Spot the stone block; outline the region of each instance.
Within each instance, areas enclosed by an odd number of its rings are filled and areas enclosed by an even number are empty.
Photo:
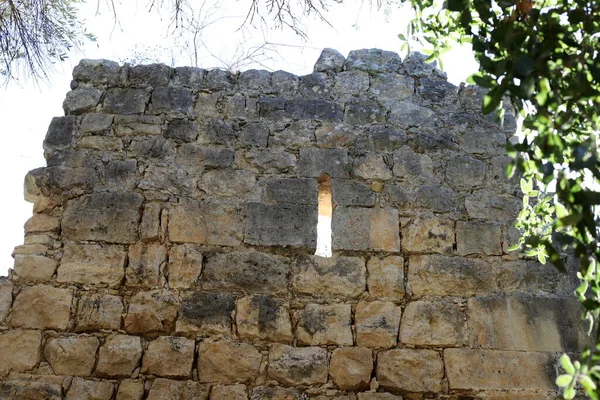
[[[250,345],[244,343],[228,342],[201,342],[198,346],[198,362],[197,367],[200,382],[248,383],[252,383],[259,373],[259,369],[261,364],[262,356],[255,348]]]
[[[389,108],[394,106],[399,101],[408,99],[414,96],[415,90],[415,83],[413,79],[404,75],[393,73],[380,73],[373,77],[369,90],[369,94],[375,99],[384,105]]]
[[[177,243],[193,243],[213,245],[236,246],[241,243],[243,236],[243,221],[236,207],[230,205],[206,202],[187,199],[181,199],[178,205],[169,213],[169,223],[168,227],[170,240]]]
[[[246,385],[240,384],[232,385],[214,386],[211,391],[210,395],[209,400],[247,400],[248,398],[247,389]]]
[[[245,296],[237,301],[236,314],[235,313],[237,333],[240,338],[254,340],[258,339],[284,343],[291,343],[293,339],[292,328],[288,306],[281,300],[263,295]]]
[[[300,348],[277,344],[272,346],[269,352],[269,362],[268,373],[269,377],[286,386],[311,385],[327,383],[328,373],[328,355],[325,349],[317,347],[308,347]]]
[[[285,105],[285,114],[293,118],[335,122],[341,122],[343,117],[343,108],[337,103],[319,99],[309,99],[298,98],[294,99],[286,100]]]
[[[172,336],[162,336],[149,343],[143,357],[141,373],[147,375],[153,375],[170,378],[190,378],[194,359],[195,348],[195,344],[194,340]]]
[[[173,71],[169,66],[159,63],[152,63],[154,64],[141,65],[137,65],[129,68],[128,73],[128,84],[139,87],[151,87],[164,86],[168,84]]]
[[[400,242],[398,213],[396,209],[386,208],[373,208],[341,207],[334,208],[332,222],[333,240],[333,249],[358,250],[374,249],[375,250],[382,250],[390,252],[398,252],[400,249]]]
[[[201,384],[201,383],[189,380],[181,381],[172,380],[161,378],[159,378],[154,380],[148,394],[147,400],[207,400],[210,392],[210,386]]]
[[[159,200],[166,201],[174,197],[183,197],[190,196],[194,189],[194,183],[192,178],[188,172],[182,168],[150,165],[145,169],[143,177],[137,187],[142,190],[147,200]]]
[[[139,242],[129,246],[128,259],[128,264],[125,273],[125,285],[129,287],[140,287],[151,288],[161,286],[161,276],[163,275],[167,259],[167,250],[165,246],[159,243],[148,243]]]
[[[139,334],[162,333],[171,333],[175,327],[175,322],[179,305],[179,299],[172,293],[165,290],[154,290],[147,292],[138,292],[131,300],[128,312],[124,320],[124,328],[128,333]]]
[[[258,293],[278,293],[286,291],[290,270],[289,259],[282,257],[253,252],[244,253],[237,252],[233,253],[216,254],[207,258],[203,274],[202,285],[205,289],[228,291],[246,291]]]
[[[309,205],[314,205],[316,208],[318,197],[318,191],[319,187],[317,179],[290,178],[288,179],[275,179],[267,181],[265,189],[265,199],[269,201],[274,201],[278,203],[289,203]]]
[[[343,123],[350,126],[368,125],[378,123],[385,122],[387,118],[387,110],[383,108],[376,102],[368,100],[370,101],[357,101],[346,104]]]
[[[77,143],[77,147],[80,149],[86,149],[109,152],[112,151],[116,152],[123,149],[123,142],[121,138],[111,137],[86,136],[80,139]]]
[[[426,127],[435,126],[438,119],[437,114],[429,108],[421,106],[409,100],[405,100],[398,102],[391,107],[391,111],[389,117],[389,121],[390,121],[406,128],[413,127]]]
[[[62,231],[64,238],[75,240],[84,240],[101,241],[111,243],[134,243],[138,236],[138,226],[141,214],[141,207],[144,199],[141,195],[134,193],[95,193],[69,201],[66,205],[62,222]]]
[[[54,232],[60,230],[60,221],[58,218],[50,216],[46,214],[35,214],[25,223],[24,228],[26,234],[44,232]]]
[[[402,63],[400,56],[394,52],[377,49],[363,49],[359,50],[354,50],[349,53],[345,63],[345,70],[357,69],[371,73],[388,72],[397,72],[400,70]]]
[[[239,135],[239,131],[234,128],[232,122],[217,118],[213,118],[207,120],[202,126],[197,142],[200,144],[218,144],[225,145],[230,147],[234,145]]]
[[[172,84],[179,86],[189,87],[197,90],[206,88],[206,75],[208,71],[205,69],[194,67],[176,67],[172,79]]]
[[[0,364],[0,376],[11,371],[20,372],[24,372],[33,369],[40,361],[41,357],[42,339],[42,335],[40,331],[28,330],[18,330],[10,330],[0,334],[0,358],[2,361]],[[0,390],[0,395],[3,393]]]
[[[119,330],[121,326],[121,319],[124,309],[123,303],[120,297],[112,295],[92,294],[86,294],[79,299],[76,317],[76,325],[75,329],[77,332],[107,330]]]
[[[77,244],[66,242],[64,249],[64,254],[57,272],[57,282],[62,283],[77,283],[85,285],[95,285],[102,286],[119,287],[122,283],[125,272],[124,270],[127,254],[123,247],[118,245]]]
[[[403,299],[405,294],[404,279],[404,259],[399,256],[389,256],[382,259],[375,257],[371,257],[367,264],[367,268],[368,274],[367,283],[369,294],[377,299],[386,300],[399,301]]]
[[[244,93],[255,93],[266,92],[270,90],[271,80],[271,72],[264,70],[251,69],[241,72],[238,78],[238,82],[240,86],[240,90]]]
[[[0,384],[0,396],[4,399],[10,400],[33,399],[56,400],[63,400],[62,389],[64,377],[48,375],[34,375],[18,373],[13,372],[5,379]]]
[[[326,173],[332,178],[348,178],[349,161],[348,156],[348,151],[345,149],[331,149],[309,148],[301,148],[298,165],[299,173],[300,177],[312,177],[317,178]]]
[[[356,340],[356,345],[372,348],[390,348],[396,345],[401,316],[401,308],[391,302],[376,301],[372,302],[359,302],[356,306],[355,314]]]
[[[232,323],[231,316],[235,306],[235,296],[227,293],[215,293],[197,292],[183,299],[180,306],[179,315],[176,326],[177,333],[193,337],[197,335],[223,335],[230,336],[232,331]]]
[[[162,126],[163,121],[160,116],[140,115],[116,115],[114,120],[115,130],[115,134],[118,136],[129,136],[152,135],[161,135],[162,131]]]
[[[86,113],[81,121],[80,126],[81,131],[85,133],[92,133],[103,132],[109,130],[111,126],[114,119],[113,115],[104,114],[96,113]]]
[[[15,281],[40,282],[46,282],[51,280],[56,270],[58,264],[55,260],[43,256],[33,255],[15,255],[14,260],[14,273],[13,278]]]
[[[355,298],[364,293],[366,285],[366,276],[365,259],[358,257],[337,257],[326,258],[315,256],[299,256],[296,260],[293,269],[292,285],[294,289],[297,293],[322,296],[336,296]]]
[[[172,245],[169,251],[168,268],[168,277],[169,287],[173,289],[186,289],[195,286],[199,278],[202,271],[203,261],[203,257],[199,250],[192,245]]]
[[[317,211],[318,207],[292,204],[279,204],[275,205],[260,203],[248,203],[246,209],[247,221],[244,242],[251,245],[274,246],[315,247],[316,243]]]
[[[444,219],[428,218],[416,218],[402,227],[403,247],[404,251],[408,253],[452,253],[455,239],[454,225],[454,221]]]
[[[447,347],[461,347],[464,345],[466,329],[465,324],[465,316],[458,304],[445,301],[435,301],[431,302],[419,301],[413,301],[408,304],[404,310],[400,327],[400,341],[402,344],[421,347],[424,346]]]
[[[412,291],[415,298],[420,298],[428,295],[445,296],[453,296],[466,297],[473,296],[480,291],[485,291],[486,283],[488,276],[486,276],[486,271],[480,271],[477,267],[475,260],[458,257],[416,255],[409,258],[409,274],[408,283]]]
[[[468,189],[482,184],[485,178],[486,170],[486,164],[476,159],[469,156],[459,156],[448,161],[446,168],[446,180],[450,186],[460,189]]]
[[[55,287],[44,285],[37,285],[23,288],[14,301],[11,324],[16,327],[35,329],[50,329],[62,331],[67,329],[69,322],[69,317],[73,294],[71,289],[53,288]]]
[[[414,180],[420,182],[425,182],[432,181],[434,176],[433,171],[433,160],[426,154],[421,154],[413,152],[407,145],[393,152],[393,173],[395,177],[401,178],[407,180]]]
[[[332,194],[334,203],[339,206],[360,206],[371,207],[375,205],[376,195],[370,188],[370,186],[364,184],[353,180],[340,179],[332,180]]]
[[[253,388],[251,396],[251,400],[301,400],[301,395],[299,391],[295,389],[289,388],[278,387],[278,386],[273,387],[261,386]]]
[[[194,100],[194,96],[191,90],[187,88],[174,86],[164,86],[160,87],[156,87],[152,93],[151,100],[151,111],[156,114],[161,113],[174,114],[192,114]]]
[[[145,203],[142,218],[140,225],[140,235],[142,240],[146,241],[155,240],[160,238],[161,230],[161,205],[155,201],[150,203]]]
[[[376,154],[368,154],[354,160],[354,174],[360,178],[366,180],[387,181],[393,177],[389,167],[387,166],[383,156]]]
[[[56,375],[90,376],[93,370],[96,360],[96,353],[100,344],[96,337],[67,337],[65,338],[58,338],[47,341],[45,346],[44,353],[46,361],[48,361]]]
[[[166,130],[164,134],[167,138],[173,139],[177,143],[190,143],[195,141],[199,134],[201,128],[199,124],[193,121],[183,120],[176,119],[176,120],[169,121]]]
[[[104,91],[93,87],[85,86],[81,86],[68,92],[63,103],[63,109],[66,115],[72,114],[73,115],[79,115],[90,111],[94,111],[100,101]]]
[[[143,114],[150,98],[150,93],[142,89],[119,88],[108,89],[106,93],[103,106],[103,111],[107,113],[120,114]]]
[[[202,176],[201,180],[198,184],[198,188],[204,192],[209,196],[215,197],[232,198],[247,200],[253,198],[252,194],[256,191],[256,175],[252,172],[245,170],[211,170],[205,172]]]
[[[509,195],[498,195],[488,191],[477,191],[465,198],[465,207],[470,218],[482,219],[509,224],[513,223],[522,207],[522,202],[516,197]]]
[[[4,277],[0,277],[0,324],[9,313],[12,305],[13,299],[12,293],[13,291],[13,285],[11,281]]]
[[[127,379],[120,382],[116,397],[116,400],[142,400],[144,393],[144,383],[142,380],[132,379]]]
[[[416,203],[421,207],[437,213],[456,211],[456,194],[452,189],[439,186],[423,185],[416,191],[415,196]]]
[[[458,221],[456,224],[456,234],[457,254],[462,255],[480,254],[489,255],[502,255],[502,233],[500,225],[490,223],[470,221]]]
[[[351,323],[352,312],[350,304],[334,304],[330,305],[312,304],[307,304],[299,316],[296,331],[296,336],[299,344],[315,346],[322,345],[353,346],[353,337]]]
[[[68,148],[71,144],[74,132],[76,128],[77,121],[75,116],[65,116],[63,117],[55,117],[52,119],[47,131],[43,144],[44,151],[47,153],[51,153],[55,151]]]
[[[442,380],[444,377],[444,365],[438,352],[431,350],[393,349],[378,354],[376,374],[378,382],[383,389],[393,392],[405,391],[414,392],[430,392],[439,393],[442,389]]]
[[[115,390],[114,384],[108,381],[104,381],[86,380],[82,378],[76,377],[73,380],[64,400],[111,400]]]
[[[268,143],[269,136],[270,130],[270,125],[261,121],[262,122],[250,122],[244,126],[242,131],[240,135],[241,142],[246,146],[259,147],[267,147]]]
[[[295,75],[285,71],[278,70],[274,72],[271,77],[271,89],[275,94],[287,97],[291,97],[295,95],[298,89],[299,82],[299,78]]]
[[[362,347],[347,347],[335,349],[332,353],[329,370],[329,373],[337,387],[341,390],[356,391],[368,389],[373,367],[373,355],[370,349]]]
[[[100,348],[98,354],[98,361],[96,369],[96,374],[101,377],[110,378],[123,378],[130,377],[139,365],[142,357],[142,346],[141,337],[116,334],[107,337],[105,342]]]
[[[360,400],[402,400],[403,398],[402,396],[389,393],[366,392],[362,392],[364,393],[358,393],[357,395],[357,399]]]
[[[456,349],[444,349],[444,357],[446,368],[446,373],[450,390],[488,390],[509,388],[513,390],[544,390],[548,391],[555,390],[555,382],[554,355],[549,353],[537,352],[503,351],[476,349]]]
[[[248,150],[244,155],[244,160],[259,173],[268,174],[290,173],[296,171],[297,161],[297,157],[293,154],[286,152],[273,149],[264,150],[264,149]]]
[[[117,84],[119,81],[121,69],[118,63],[113,61],[101,59],[96,60],[88,59],[83,59],[73,68],[73,79],[78,82],[112,86]]]

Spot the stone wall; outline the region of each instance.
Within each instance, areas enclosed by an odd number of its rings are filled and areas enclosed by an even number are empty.
[[[480,115],[481,92],[473,87],[455,87],[417,53],[403,61],[396,54],[377,50],[352,51],[347,58],[325,49],[309,76],[253,70],[234,75],[224,71],[160,65],[121,66],[109,61],[82,61],[74,70],[74,80],[64,102],[65,116],[52,119],[44,144],[47,167],[31,171],[26,178],[26,199],[34,204],[34,214],[25,225],[25,242],[14,250],[15,265],[9,279],[0,280],[0,399],[211,399],[349,399],[370,400],[413,399],[554,399],[557,356],[562,352],[577,352],[586,341],[569,277],[506,251],[517,234],[510,225],[519,209],[518,179],[506,180],[504,144],[516,126],[509,116],[502,126]],[[315,257],[318,179],[325,172],[333,179],[333,258]]]

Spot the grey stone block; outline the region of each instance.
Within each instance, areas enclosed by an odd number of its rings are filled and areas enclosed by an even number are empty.
[[[458,188],[469,188],[481,185],[485,178],[486,168],[486,164],[483,162],[468,156],[459,156],[448,161],[446,169],[446,181],[452,186]]]
[[[98,60],[82,59],[73,71],[73,79],[78,82],[113,86],[119,82],[121,69],[118,63],[112,61],[100,59]]]
[[[259,147],[267,147],[269,135],[269,125],[265,123],[261,122],[250,122],[244,126],[240,135],[241,141],[244,145],[248,146]]]
[[[272,85],[271,90],[275,93],[281,96],[288,97],[294,96],[297,92],[299,84],[299,77],[291,73],[279,70],[272,73],[271,79]]]
[[[343,118],[343,108],[337,103],[319,99],[293,99],[286,101],[285,108],[286,114],[294,118],[309,119],[336,122],[341,122]]]
[[[300,148],[299,169],[299,175],[305,177],[319,177],[325,173],[334,178],[348,178],[348,151],[344,149],[331,149],[309,148]]]
[[[169,138],[174,139],[175,142],[182,142],[187,143],[195,141],[200,131],[200,125],[194,121],[182,120],[173,120],[168,123],[165,133],[164,132],[165,137]]]
[[[188,87],[192,89],[198,90],[207,88],[207,83],[206,78],[207,70],[201,68],[191,67],[178,67],[174,69],[174,74],[172,79],[172,83],[177,86]]]
[[[424,185],[417,190],[415,197],[416,202],[421,206],[435,212],[448,212],[456,210],[456,194],[452,189],[438,186]]]
[[[318,192],[319,186],[316,179],[300,179],[292,178],[290,179],[277,179],[268,181],[265,190],[265,195],[266,199],[280,203],[290,203],[312,205],[316,206],[318,198]]]
[[[66,97],[63,103],[63,109],[67,115],[68,114],[79,115],[91,111],[93,111],[100,101],[104,92],[105,91],[90,87],[83,87],[80,87],[67,93]]]
[[[376,196],[369,186],[353,180],[340,179],[336,179],[332,181],[333,202],[338,205],[345,206],[365,206],[370,207],[375,204]]]
[[[359,102],[347,104],[344,113],[344,123],[354,125],[364,125],[385,122],[387,117],[387,110],[380,107],[376,102],[364,101],[363,102]]]
[[[168,85],[172,72],[173,72],[171,68],[164,64],[150,64],[148,65],[137,65],[129,68],[128,75],[128,81],[131,85],[141,87],[155,87]]]
[[[350,52],[345,63],[345,70],[357,69],[373,73],[382,72],[398,72],[402,65],[402,60],[398,54],[390,51],[386,51],[378,49],[363,49],[359,50],[354,50]]]
[[[341,72],[344,66],[345,57],[335,49],[325,48],[321,53],[318,59],[313,68],[314,72]]]
[[[182,300],[179,311],[179,321],[196,326],[201,329],[205,325],[217,325],[221,326],[226,330],[231,330],[232,321],[231,314],[235,306],[235,296],[228,293],[215,293],[197,292]]]
[[[191,114],[193,107],[194,97],[191,90],[187,88],[167,86],[168,87],[158,87],[153,90],[151,101],[153,113],[176,113]]]
[[[150,95],[145,89],[113,88],[107,91],[104,101],[104,111],[108,113],[123,114],[141,114],[145,111],[146,105],[149,101]]]
[[[266,92],[270,91],[271,85],[271,72],[264,70],[260,70],[252,69],[241,72],[238,78],[238,82],[240,87],[240,90],[245,93],[255,93]]]
[[[235,77],[228,71],[217,69],[212,69],[207,72],[206,77],[207,85],[209,89],[216,91],[231,91],[236,83]]]
[[[54,117],[50,124],[44,140],[44,150],[49,152],[70,147],[77,121],[75,116],[66,116],[64,117]]]
[[[247,217],[246,232],[244,242],[252,245],[308,247],[316,247],[317,210],[317,207],[311,206],[288,204],[273,205],[260,203],[248,203],[246,213]]]

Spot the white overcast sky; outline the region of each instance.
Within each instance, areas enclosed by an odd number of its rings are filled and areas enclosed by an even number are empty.
[[[163,62],[169,65],[193,65],[191,46],[185,41],[189,38],[169,28],[169,12],[164,8],[161,14],[148,12],[146,1],[123,0],[118,9],[119,24],[115,24],[112,14],[101,0],[98,14],[96,0],[88,0],[88,4],[82,6],[80,17],[85,20],[88,30],[97,36],[97,42],[88,44],[78,52],[71,53],[67,62],[57,65],[49,83],[15,82],[0,90],[0,114],[3,132],[0,150],[0,184],[3,194],[1,202],[4,215],[0,232],[0,276],[5,275],[14,262],[10,255],[14,247],[23,243],[23,224],[32,215],[32,205],[23,200],[23,179],[27,171],[45,165],[42,144],[51,117],[63,115],[62,103],[69,88],[72,69],[81,58],[101,58],[124,62]],[[311,17],[304,19],[308,38],[305,42],[289,30],[262,27],[238,29],[244,19],[250,0],[206,0],[204,8],[210,15],[206,20],[213,23],[202,31],[199,49],[198,66],[205,68],[220,67],[235,63],[241,54],[251,51],[265,42],[275,43],[277,52],[267,51],[259,59],[262,65],[242,65],[241,70],[253,68],[281,69],[300,75],[311,73],[314,64],[323,48],[328,47],[336,49],[346,56],[350,50],[365,48],[378,48],[400,52],[400,42],[396,35],[404,32],[409,15],[406,9],[370,10],[369,1],[347,0],[342,4],[332,4],[326,17],[332,26]],[[477,69],[469,49],[460,49],[446,54],[444,65],[451,81],[457,85]],[[221,5],[217,10],[211,1]]]

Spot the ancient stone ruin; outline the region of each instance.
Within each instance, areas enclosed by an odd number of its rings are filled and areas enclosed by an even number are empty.
[[[344,400],[447,399],[543,400],[555,398],[556,359],[563,352],[577,352],[586,342],[570,277],[506,250],[519,234],[510,226],[519,209],[518,178],[506,179],[504,145],[516,127],[509,114],[503,125],[480,115],[481,91],[473,87],[455,87],[417,53],[402,61],[397,54],[378,50],[353,50],[346,59],[334,50],[324,50],[311,75],[299,77],[289,73],[252,70],[235,75],[224,71],[160,65],[120,66],[114,62],[84,60],[74,69],[72,87],[64,102],[65,116],[52,119],[44,144],[47,166],[28,173],[24,197],[34,204],[33,216],[26,222],[24,244],[14,249],[15,265],[10,277],[0,281],[0,399],[194,400],[199,399],[331,399]],[[331,223],[331,235],[319,227],[319,240],[330,247],[333,257],[316,256],[318,213]]]

